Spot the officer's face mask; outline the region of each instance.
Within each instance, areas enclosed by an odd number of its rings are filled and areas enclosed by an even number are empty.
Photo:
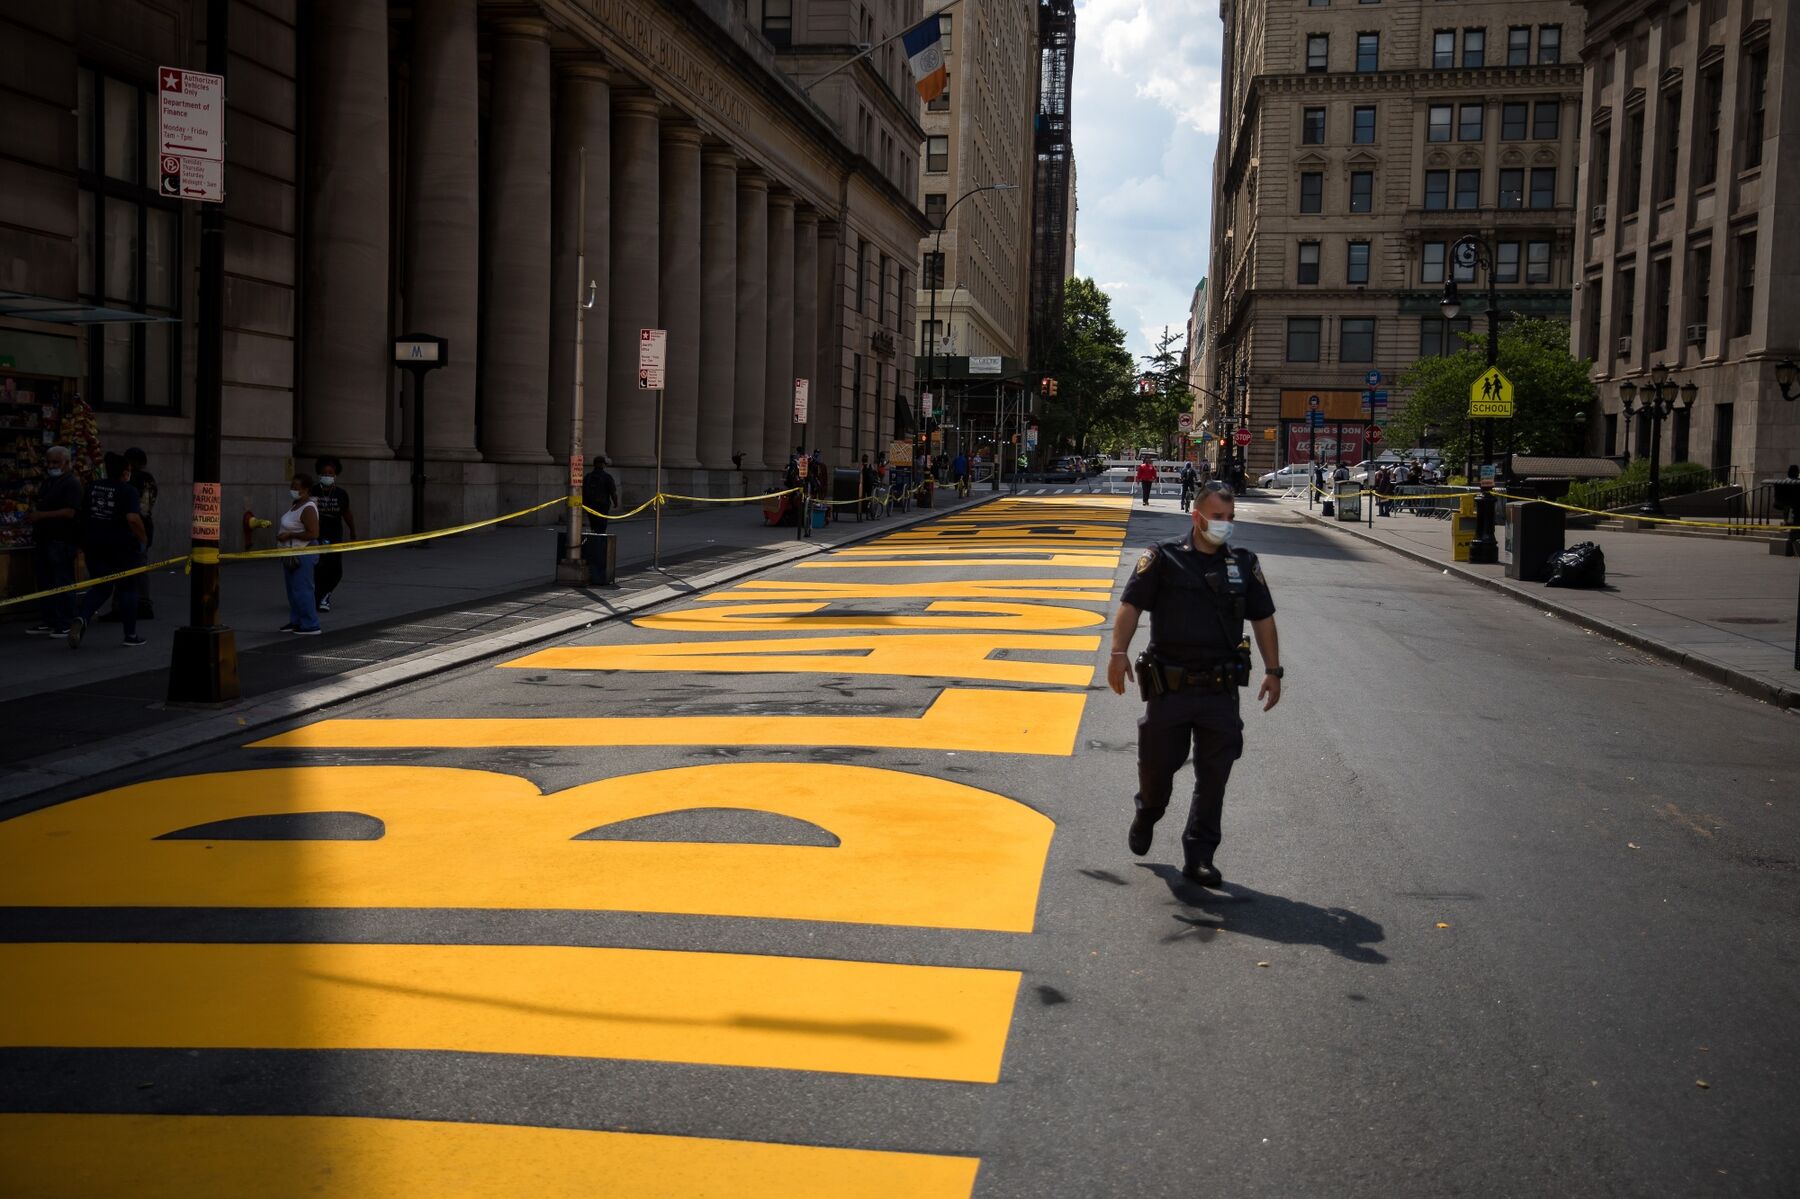
[[[1198,530],[1200,537],[1208,544],[1216,547],[1225,544],[1233,532],[1233,522],[1227,519],[1209,520],[1205,527]]]

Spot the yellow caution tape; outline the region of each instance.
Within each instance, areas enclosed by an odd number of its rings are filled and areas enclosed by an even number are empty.
[[[1518,502],[1532,502],[1543,503],[1570,511],[1613,519],[1634,520],[1647,523],[1673,524],[1693,528],[1707,528],[1767,532],[1789,532],[1800,531],[1800,525],[1755,525],[1652,516],[1615,511],[1596,510],[1536,497],[1517,496],[1495,490],[1495,495]]]
[[[196,547],[190,551],[189,558],[190,565],[217,565],[221,559],[221,552],[216,546],[210,547]]]
[[[82,591],[92,587],[157,570],[183,565],[189,561],[189,555],[183,555],[155,563],[81,581],[76,583],[29,593],[0,601],[0,609],[55,595]]]
[[[711,504],[724,503],[739,503],[761,501],[798,493],[802,489],[795,487],[776,492],[753,496],[739,497],[702,497],[665,493],[656,498],[663,501],[674,500]]]
[[[219,556],[222,561],[237,561],[294,557],[310,555],[357,552],[419,542],[487,527],[536,513],[552,506],[566,506],[568,497],[560,497],[531,507],[500,516],[437,530],[364,541],[223,553]]]
[[[625,520],[640,514],[655,505],[660,497],[654,496],[637,507],[627,512],[616,515],[601,513],[594,510],[582,503],[574,497],[570,497],[570,503],[579,508],[588,515],[602,520],[613,521]]]

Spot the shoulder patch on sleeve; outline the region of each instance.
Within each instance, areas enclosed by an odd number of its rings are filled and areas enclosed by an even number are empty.
[[[1157,556],[1157,548],[1153,546],[1144,551],[1135,565],[1135,573],[1142,574],[1149,570],[1153,565]]]

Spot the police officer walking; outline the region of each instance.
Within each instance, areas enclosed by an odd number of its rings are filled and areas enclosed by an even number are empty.
[[[1272,597],[1253,551],[1230,546],[1235,499],[1228,484],[1213,482],[1204,485],[1192,510],[1189,534],[1153,546],[1138,561],[1115,618],[1108,681],[1115,693],[1124,694],[1126,681],[1135,679],[1148,706],[1139,721],[1139,789],[1127,844],[1140,857],[1151,849],[1154,826],[1168,807],[1174,776],[1193,751],[1194,795],[1182,837],[1186,878],[1214,888],[1223,882],[1213,858],[1220,842],[1223,798],[1231,770],[1243,747],[1238,689],[1248,684],[1252,664],[1244,626],[1248,620],[1265,670],[1258,695],[1266,712],[1280,700],[1282,676]],[[1130,645],[1143,611],[1151,612],[1151,643],[1132,665]]]

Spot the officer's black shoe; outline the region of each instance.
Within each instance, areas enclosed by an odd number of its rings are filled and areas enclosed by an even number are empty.
[[[1129,830],[1128,845],[1133,855],[1142,856],[1150,850],[1153,837],[1154,821],[1147,819],[1140,813],[1134,817]]]
[[[1222,885],[1222,873],[1209,862],[1198,865],[1188,865],[1183,867],[1181,873],[1184,878],[1210,888],[1216,888]]]

